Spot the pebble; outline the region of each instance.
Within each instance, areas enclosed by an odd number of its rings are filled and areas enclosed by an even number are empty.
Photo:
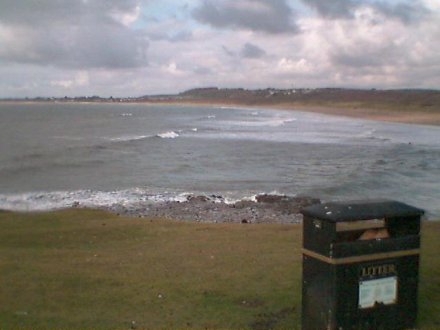
[[[247,219],[247,223],[271,223],[286,224],[299,223],[303,220],[300,212],[301,208],[310,205],[320,203],[318,199],[307,197],[297,197],[264,195],[264,198],[259,198],[260,202],[254,201],[240,201],[234,204],[227,204],[221,196],[214,195],[212,196],[188,196],[187,201],[181,202],[163,202],[147,206],[141,202],[135,205],[128,207],[119,204],[104,208],[115,213],[119,213],[126,216],[147,217],[155,217],[171,219],[181,221],[211,223],[243,223],[243,219]],[[211,200],[215,198],[215,203]]]

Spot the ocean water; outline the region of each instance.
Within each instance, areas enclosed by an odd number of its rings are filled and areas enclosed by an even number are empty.
[[[0,104],[0,209],[21,210],[42,210],[66,207],[78,202],[87,206],[100,206],[169,200],[183,200],[186,194],[209,194],[221,195],[231,201],[250,197],[259,193],[271,193],[318,197],[325,201],[373,198],[389,198],[408,203],[426,210],[428,218],[440,220],[440,127],[377,122],[293,111],[204,107],[127,104],[77,104],[54,103],[50,104]]]

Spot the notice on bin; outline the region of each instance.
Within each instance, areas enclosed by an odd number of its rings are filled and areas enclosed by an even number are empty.
[[[378,279],[370,280],[360,281],[359,286],[359,308],[363,309],[375,307],[376,303],[386,305],[393,304],[397,302],[397,276],[392,277],[387,277]]]

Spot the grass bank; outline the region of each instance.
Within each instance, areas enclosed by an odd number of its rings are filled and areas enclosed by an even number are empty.
[[[0,212],[0,329],[72,329],[159,329],[163,328],[214,329],[299,329],[300,318],[301,246],[301,227],[297,225],[245,225],[199,224],[117,217],[104,212],[91,210],[67,210],[50,213],[25,214]],[[438,258],[440,223],[424,225],[423,255],[420,280],[419,319],[420,329],[438,329],[440,325],[440,262]]]

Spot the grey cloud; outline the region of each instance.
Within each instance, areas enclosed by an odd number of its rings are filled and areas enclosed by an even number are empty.
[[[40,24],[42,25],[48,23],[52,24],[55,22],[68,20],[73,21],[77,20],[81,13],[81,2],[77,1],[60,1],[56,2],[48,0],[34,1],[25,1],[5,0],[0,2],[0,22],[8,24],[31,25]]]
[[[111,14],[129,11],[139,4],[139,0],[79,0],[75,1],[67,0],[60,0],[56,1],[50,0],[26,1],[5,0],[0,1],[0,21],[7,23],[17,23],[21,25],[30,25],[41,24],[39,25],[53,24],[57,22],[77,22],[83,18],[89,16],[93,16],[96,21],[97,18],[106,19],[111,19]]]
[[[330,19],[349,19],[354,18],[354,11],[358,8],[363,6],[372,8],[378,12],[388,17],[397,19],[406,24],[408,24],[419,21],[429,13],[429,10],[418,0],[411,1],[407,0],[392,4],[381,1],[373,1],[335,0],[302,0],[302,2],[318,12],[320,16]]]
[[[387,16],[396,18],[403,22],[403,23],[408,24],[422,20],[425,16],[429,15],[429,10],[419,1],[407,1],[405,2],[395,4],[397,5],[392,5],[387,3],[381,2],[375,4],[375,8],[382,13]]]
[[[222,49],[224,52],[226,54],[231,57],[235,57],[237,55],[234,52],[229,49],[224,45],[222,45]]]
[[[106,1],[102,0],[94,1],[56,1],[42,0],[30,2],[5,0],[0,3],[0,23],[7,28],[10,37],[6,40],[0,40],[0,60],[11,63],[24,63],[55,66],[69,68],[123,68],[143,66],[147,65],[146,56],[148,41],[140,32],[130,29],[114,18],[114,15],[134,12],[138,0],[129,1],[117,0]]]
[[[262,49],[259,47],[255,45],[250,43],[246,43],[241,51],[241,55],[245,58],[256,59],[264,57],[266,54],[266,52]]]
[[[291,20],[292,14],[292,10],[287,4],[285,0],[255,0],[237,1],[227,0],[219,1],[205,0],[201,5],[193,11],[193,17],[200,22],[219,28],[229,28],[248,29],[254,31],[264,32],[273,34],[289,32],[297,32],[298,28]]]
[[[166,40],[170,42],[176,42],[189,41],[192,39],[193,35],[191,31],[186,30],[182,30],[175,33],[169,33],[166,31],[149,31],[148,30],[147,35],[151,40],[156,41]]]
[[[389,59],[388,57],[384,57],[380,52],[368,52],[364,54],[355,54],[343,52],[339,52],[331,55],[330,59],[332,63],[340,67],[348,67],[360,70],[361,68],[376,67],[382,67]]]
[[[211,69],[207,67],[201,66],[196,66],[193,71],[194,73],[202,75],[208,75],[213,73]]]
[[[183,30],[169,36],[169,41],[174,42],[188,41],[192,39],[193,35],[191,31],[187,31]]]
[[[353,18],[353,9],[355,9],[357,5],[354,1],[350,0],[302,0],[305,4],[309,6],[318,12],[322,16],[328,18],[334,19],[341,18]]]
[[[237,52],[234,51],[230,49],[224,45],[222,45],[222,49],[224,53],[228,56],[232,58],[237,59],[240,57],[244,58],[253,59],[261,58],[266,55],[265,51],[259,47],[253,44],[249,43],[245,43],[245,45]]]
[[[148,44],[142,36],[127,30],[108,26],[97,30],[92,27],[87,28],[73,36],[77,50],[72,57],[67,56],[67,66],[74,66],[76,62],[80,65],[95,67],[120,68],[136,67],[145,65],[147,64],[146,53]]]
[[[164,41],[175,42],[190,41],[193,37],[193,33],[190,27],[185,20],[175,17],[169,18],[165,20],[161,20],[155,17],[150,17],[145,15],[141,15],[144,21],[148,22],[147,26],[144,29],[145,33],[151,41]]]
[[[375,46],[365,42],[358,41],[356,49],[346,50],[338,48],[328,55],[332,63],[336,67],[363,72],[382,70],[383,66],[394,66],[403,65],[409,61],[402,51],[403,49],[392,44],[388,43],[383,43],[385,44]]]

